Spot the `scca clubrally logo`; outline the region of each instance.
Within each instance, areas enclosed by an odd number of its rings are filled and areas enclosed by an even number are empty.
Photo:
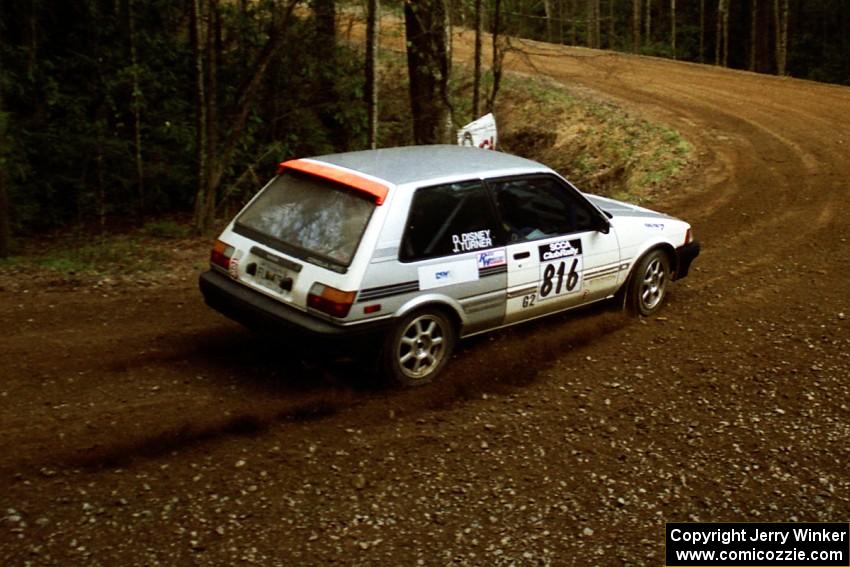
[[[566,258],[578,256],[582,254],[582,246],[581,239],[566,240],[566,239],[548,243],[539,247],[539,258],[541,262],[551,261]]]

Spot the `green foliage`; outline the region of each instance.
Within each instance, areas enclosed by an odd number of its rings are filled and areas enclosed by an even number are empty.
[[[72,238],[68,241],[49,245],[47,252],[11,257],[0,261],[0,271],[14,271],[20,273],[26,273],[32,270],[44,270],[62,275],[146,272],[157,269],[161,259],[162,249],[154,245],[149,245],[143,237],[131,235],[113,235],[108,238],[91,240],[84,237]]]
[[[10,146],[3,151],[16,233],[31,233],[99,219],[124,218],[191,209],[197,185],[193,55],[189,38],[189,4],[167,0],[89,0],[54,3],[26,0],[0,0],[0,82],[8,115]],[[309,15],[294,17],[285,32],[284,47],[272,62],[222,181],[222,192],[237,206],[275,172],[275,164],[285,158],[364,147],[365,140],[365,107],[361,102],[363,81],[359,54],[347,47],[334,47],[332,38],[322,37]],[[247,3],[221,2],[221,56],[217,64],[219,144],[229,136],[240,89],[251,77],[280,11],[279,1],[263,0]],[[144,193],[136,169],[136,109],[139,114]],[[131,22],[136,53],[135,66],[130,52]]]
[[[191,232],[188,226],[176,222],[172,220],[161,220],[146,222],[142,229],[143,234],[153,237],[165,239],[177,239],[189,237]]]

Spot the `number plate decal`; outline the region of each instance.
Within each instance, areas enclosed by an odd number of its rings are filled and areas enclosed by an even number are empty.
[[[262,285],[276,291],[281,291],[280,286],[281,281],[286,277],[286,272],[275,265],[262,261],[257,264],[256,281]]]
[[[581,239],[565,239],[555,241],[539,246],[540,272],[540,285],[537,300],[542,301],[556,297],[579,292],[582,288],[583,261],[582,244]]]

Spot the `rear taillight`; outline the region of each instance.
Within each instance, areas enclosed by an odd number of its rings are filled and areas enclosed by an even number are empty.
[[[214,245],[213,249],[211,250],[210,261],[211,264],[222,268],[229,271],[231,260],[235,252],[235,248],[218,239]]]
[[[686,233],[685,240],[684,244],[688,244],[692,242],[693,240],[692,229],[688,228]]]
[[[318,283],[314,283],[308,295],[307,302],[309,307],[339,318],[343,318],[347,316],[356,296],[356,292],[346,292]]]

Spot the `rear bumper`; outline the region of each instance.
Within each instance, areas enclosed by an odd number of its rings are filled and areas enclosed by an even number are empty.
[[[676,249],[676,262],[675,279],[680,279],[686,277],[689,271],[690,266],[694,259],[699,255],[701,248],[699,242],[694,241]]]
[[[273,299],[235,281],[226,275],[210,270],[200,275],[199,286],[207,305],[226,316],[253,329],[271,332],[294,338],[300,338],[332,340],[336,339],[343,340],[359,337],[367,338],[386,330],[389,322],[383,321],[346,326],[333,323],[300,311]]]

